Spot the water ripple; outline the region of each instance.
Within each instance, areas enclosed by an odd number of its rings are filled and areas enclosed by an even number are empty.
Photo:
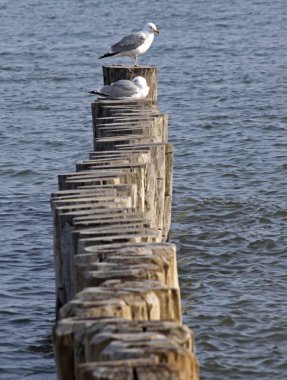
[[[198,355],[203,379],[262,380],[285,380],[287,363],[286,326],[286,228],[287,216],[286,193],[286,133],[287,128],[286,89],[287,14],[285,1],[252,0],[180,2],[143,0],[140,7],[131,7],[135,17],[127,19],[132,2],[120,0],[115,7],[107,8],[105,1],[57,2],[19,0],[15,2],[2,1],[0,8],[1,49],[0,53],[1,107],[0,156],[1,248],[0,335],[1,345],[0,379],[55,379],[51,340],[51,328],[54,318],[54,276],[52,252],[52,231],[49,201],[50,192],[56,190],[58,173],[74,170],[74,162],[86,158],[92,147],[90,105],[83,91],[103,82],[98,56],[110,45],[119,27],[123,34],[138,27],[153,15],[162,32],[148,53],[140,60],[144,64],[153,63],[159,67],[159,100],[161,109],[170,115],[169,137],[175,145],[173,219],[171,238],[177,245],[184,320],[196,333]],[[112,62],[127,63],[130,59],[124,58]]]

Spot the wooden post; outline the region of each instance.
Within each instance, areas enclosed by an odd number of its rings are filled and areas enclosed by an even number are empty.
[[[54,344],[58,380],[99,380],[103,379],[118,380],[198,380],[198,365],[194,351],[194,341],[192,333],[182,323],[181,307],[176,260],[176,250],[173,244],[167,243],[171,217],[173,158],[173,145],[168,143],[168,116],[161,114],[157,106],[157,71],[155,67],[142,66],[138,67],[112,65],[103,67],[104,83],[109,84],[121,79],[131,79],[139,75],[145,77],[150,88],[148,99],[135,101],[100,99],[92,104],[94,151],[89,154],[89,159],[77,164],[75,172],[58,175],[59,191],[52,194],[51,201],[54,226],[54,249],[56,281],[57,315],[58,321],[54,330]]]
[[[136,66],[120,65],[105,65],[103,67],[104,85],[110,84],[117,81],[121,79],[132,79],[137,76],[142,76],[147,80],[147,84],[150,88],[149,93],[147,98],[156,101],[157,99],[157,68],[154,66],[140,66],[134,67]]]

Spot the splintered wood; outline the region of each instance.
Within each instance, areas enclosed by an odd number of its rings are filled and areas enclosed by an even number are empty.
[[[57,321],[53,331],[57,376],[58,380],[199,380],[198,363],[195,355],[193,333],[182,322],[175,244],[167,243],[171,217],[173,146],[168,143],[168,118],[160,113],[156,101],[156,68],[150,67],[105,66],[104,71],[105,83],[141,75],[146,77],[152,91],[149,99],[137,101],[117,100],[97,100],[92,105],[94,150],[84,162],[76,164],[76,172],[58,175],[59,191],[52,194],[51,201],[54,229],[54,250],[56,281],[56,311]]]

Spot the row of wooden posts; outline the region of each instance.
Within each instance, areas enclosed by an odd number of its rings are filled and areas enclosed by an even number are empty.
[[[103,66],[105,85],[120,79],[130,79],[138,75],[144,75],[150,88],[149,99],[136,101],[112,100],[97,100],[92,105],[94,151],[90,153],[89,159],[76,165],[76,172],[59,175],[59,191],[52,194],[51,200],[54,228],[54,249],[56,280],[56,305],[57,321],[54,327],[54,346],[58,380],[198,380],[198,365],[194,350],[194,337],[189,328],[182,323],[175,245],[168,242],[171,213],[173,156],[173,146],[168,143],[168,116],[160,114],[157,104],[157,72],[155,67]]]

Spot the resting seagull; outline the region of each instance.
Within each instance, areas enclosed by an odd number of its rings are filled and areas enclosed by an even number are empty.
[[[138,55],[142,55],[148,50],[152,43],[154,38],[154,33],[160,34],[156,26],[152,23],[147,23],[143,31],[131,33],[131,34],[124,37],[118,42],[110,47],[109,51],[99,58],[100,59],[113,56],[128,56],[134,58],[134,65],[137,66],[138,62]]]
[[[93,94],[99,95],[100,97],[116,99],[142,99],[147,96],[149,91],[149,87],[147,86],[146,79],[140,76],[138,76],[131,80],[120,80],[111,84],[112,85],[106,85],[95,91],[87,91],[88,93]]]

